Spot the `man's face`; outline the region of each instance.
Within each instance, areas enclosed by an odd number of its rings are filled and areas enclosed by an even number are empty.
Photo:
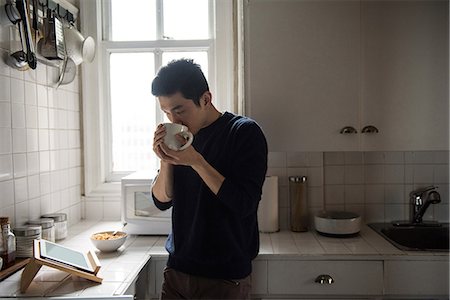
[[[192,133],[195,134],[202,128],[204,127],[204,121],[206,117],[206,110],[204,105],[202,105],[202,100],[200,106],[197,106],[192,100],[184,98],[180,92],[177,92],[176,94],[169,96],[162,96],[158,97],[161,109],[172,123],[176,123],[181,124],[187,126]]]

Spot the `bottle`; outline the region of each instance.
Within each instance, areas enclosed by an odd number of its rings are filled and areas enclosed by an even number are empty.
[[[307,178],[306,176],[293,176],[289,177],[290,217],[290,223],[291,231],[298,232],[303,232],[308,230],[309,217],[308,213],[307,198],[307,188],[306,184]]]
[[[2,269],[5,269],[13,265],[14,265],[16,256],[16,240],[15,235],[11,232],[10,225],[8,217],[1,217],[0,220],[1,233],[0,244],[0,255],[3,260],[3,264]]]

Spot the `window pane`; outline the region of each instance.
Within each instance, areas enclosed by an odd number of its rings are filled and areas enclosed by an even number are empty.
[[[111,39],[114,41],[133,41],[156,40],[156,0],[129,0],[125,1],[121,0],[111,0],[111,25],[112,35]]]
[[[163,0],[164,37],[177,40],[194,39],[207,39],[209,36],[209,31],[208,27],[209,21],[209,17],[208,0]]]
[[[114,53],[110,55],[111,93],[112,149],[113,172],[118,171],[132,171],[146,169],[153,169],[157,167],[157,159],[152,150],[153,133],[155,128],[156,120],[156,101],[151,92],[151,83],[155,74],[154,53]]]

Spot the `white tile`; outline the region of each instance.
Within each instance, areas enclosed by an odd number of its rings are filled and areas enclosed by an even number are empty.
[[[10,154],[2,154],[4,155],[0,155],[0,181],[8,180],[13,178],[13,164],[12,155]]]
[[[3,59],[0,59],[0,75],[3,75],[9,77],[10,75],[10,69],[11,69]],[[0,49],[0,56],[1,54],[3,58],[4,55],[8,55],[8,53],[2,49]],[[8,37],[9,40],[9,35]],[[6,28],[5,26],[4,28]],[[9,32],[7,33],[9,34]],[[3,38],[2,40],[4,40]]]
[[[414,162],[414,152],[412,151],[406,151],[405,153],[404,151],[404,155],[405,163],[408,164],[413,164]]]
[[[346,165],[358,165],[363,164],[363,153],[361,152],[345,152],[344,155],[344,161]]]
[[[62,129],[67,129],[68,125],[68,119],[67,114],[69,113],[65,110],[58,110],[57,113],[57,128]]]
[[[25,103],[28,105],[37,105],[37,88],[35,83],[31,82],[25,82]]]
[[[12,180],[7,180],[9,181],[0,181],[0,208],[3,208],[14,204],[14,184]]]
[[[27,133],[26,129],[22,128],[17,128],[12,130],[13,151],[13,153],[23,153],[27,151],[27,144],[26,146],[27,140]]]
[[[38,174],[40,170],[39,163],[39,152],[30,152],[28,153],[27,154],[27,163],[28,175],[33,175]]]
[[[321,167],[309,167],[307,170],[307,185],[310,187],[319,187],[323,186],[324,182],[323,177],[323,168]]]
[[[397,151],[399,152],[391,151],[389,152],[385,152],[385,163],[388,164],[402,164],[405,162],[404,153],[405,152]]]
[[[363,204],[365,201],[364,185],[360,184],[362,185],[345,185],[345,191],[344,189],[345,197],[345,202],[346,206],[349,204]]]
[[[308,157],[307,152],[288,152],[287,155],[287,167],[307,167],[308,165]]]
[[[53,150],[59,149],[60,148],[59,137],[58,130],[51,129],[50,131],[49,129],[49,148]]]
[[[70,196],[69,189],[63,189],[61,192],[61,208],[63,208],[64,209],[69,207],[70,205]]]
[[[308,187],[308,205],[311,207],[318,207],[323,208],[324,198],[323,188],[321,187]]]
[[[88,201],[86,202],[85,203],[85,219],[88,220],[99,220],[103,219],[103,211],[104,213],[103,206],[103,202],[96,202]]]
[[[364,163],[367,164],[382,164],[386,161],[384,159],[385,153],[383,152],[364,152]]]
[[[382,204],[366,204],[365,207],[365,221],[366,223],[379,222],[384,222],[385,218],[384,211],[384,205]]]
[[[50,151],[50,170],[53,171],[57,170],[59,167],[59,152],[54,150]]]
[[[25,128],[25,107],[23,104],[19,103],[12,103],[11,110],[12,124],[12,128]]]
[[[385,194],[384,199],[385,197],[385,203],[394,204],[402,204],[407,203],[404,192],[404,185],[402,184],[389,184],[385,185]]]
[[[49,151],[40,151],[39,154],[39,171],[42,172],[46,172],[50,171],[50,155]]]
[[[49,123],[48,118],[49,118],[48,113],[48,109],[45,107],[39,107],[38,110],[38,127],[47,129],[49,127]]]
[[[379,165],[373,164],[371,165],[365,165],[364,167],[365,183],[374,184],[380,183],[384,183],[384,165]]]
[[[308,166],[311,167],[323,167],[324,162],[324,158],[323,152],[309,152],[308,155]]]
[[[384,182],[390,184],[398,183],[398,184],[406,182],[405,181],[405,170],[404,165],[390,164],[392,165],[385,165],[384,168]]]
[[[326,165],[324,169],[324,184],[344,184],[344,167],[342,166],[334,166]]]
[[[58,128],[57,127],[57,116],[58,118],[57,110],[52,108],[49,108],[48,113],[48,120],[49,128],[54,129]]]
[[[48,107],[48,98],[47,100],[48,95],[48,91],[47,87],[42,85],[38,85],[37,88],[37,94],[38,106],[43,107]]]
[[[28,200],[28,194],[27,177],[25,177],[23,178],[15,179],[14,181],[15,201],[16,204],[24,201]]]
[[[11,78],[11,82],[10,80],[11,86],[11,90],[10,88],[11,96],[11,102],[21,103],[24,104],[25,102],[24,81],[19,79]]]
[[[434,183],[437,184],[449,183],[449,165],[447,164],[444,164],[440,165],[435,165],[434,168]]]
[[[41,198],[39,197],[37,198],[31,199],[29,202],[29,216],[30,220],[37,219],[39,219],[41,216]]]
[[[28,195],[29,199],[31,199],[36,198],[40,196],[40,179],[39,175],[28,176]]]
[[[344,152],[324,152],[324,165],[342,165],[345,163]]]
[[[69,141],[69,133],[72,131],[64,130],[58,130],[58,139],[59,145],[58,149],[66,149],[70,148]]]
[[[12,133],[10,128],[0,128],[0,142],[1,140],[0,147],[0,154],[7,154],[12,153]]]
[[[417,164],[430,164],[434,162],[434,159],[435,155],[433,151],[416,151],[412,154],[414,154],[414,163]]]
[[[435,211],[435,218],[440,222],[449,222],[449,204],[436,204],[434,211]]]
[[[26,105],[25,113],[26,117],[26,127],[29,128],[38,128],[38,115],[37,106],[31,105]]]
[[[49,194],[51,191],[51,178],[50,173],[42,173],[44,174],[40,174],[40,189],[41,195]]]
[[[48,91],[47,100],[48,98],[48,107],[51,108],[56,108],[56,103],[57,99],[55,93],[56,93],[55,90],[56,89],[50,88],[46,91]]]
[[[380,203],[384,203],[384,186],[382,185],[365,185],[365,196],[364,194],[366,204]]]
[[[39,130],[37,129],[27,129],[27,151],[30,152],[39,151]]]
[[[407,164],[404,166],[405,174],[404,182],[410,184],[414,183],[414,165],[408,164]]]
[[[11,128],[12,124],[11,117],[11,104],[8,102],[0,102],[0,127],[4,127]]]
[[[448,151],[438,151],[434,152],[434,163],[439,164],[449,164],[449,160],[450,152]]]
[[[39,139],[39,151],[42,151],[49,150],[49,130],[45,129],[39,129],[38,133]]]
[[[344,185],[326,185],[325,188],[325,201],[326,205],[333,204],[344,204]]]
[[[0,101],[3,101],[10,102],[11,97],[10,92],[11,88],[10,87],[11,83],[10,82],[10,77],[0,76]]]
[[[57,191],[61,189],[61,182],[62,178],[60,177],[60,173],[57,171],[53,171],[55,172],[51,172],[51,188],[52,192],[53,192]]]
[[[363,184],[364,182],[364,166],[362,165],[346,165],[344,168],[344,180],[345,184]]]
[[[432,184],[434,180],[434,165],[420,164],[416,164],[418,165],[414,165],[414,183],[417,184]]]
[[[115,202],[105,201],[103,206],[104,210],[103,215],[103,220],[112,221],[119,221],[121,217],[121,203],[119,202]]]
[[[22,201],[24,202],[16,203],[15,208],[15,222],[16,226],[22,226],[26,224],[26,223],[29,219],[29,201]]]
[[[61,206],[61,195],[60,191],[56,191],[58,192],[52,192],[51,195],[51,202],[53,211],[60,211],[62,207]]]
[[[36,70],[37,82],[38,83],[41,85],[46,85],[47,83],[47,66],[44,64],[39,64],[38,62]]]
[[[52,207],[51,194],[46,194],[41,196],[41,204],[40,211],[41,209],[41,214],[46,214],[55,212]]]
[[[30,68],[22,73],[24,73],[24,79],[26,83],[35,83],[37,79],[37,75],[36,71]]]
[[[400,204],[386,204],[385,207],[385,221],[388,222],[396,220],[406,220],[407,218],[407,213],[404,209],[404,205]]]
[[[16,178],[25,177],[27,174],[27,165],[26,154],[24,153],[22,154],[14,154],[13,157],[14,174],[14,178]]]

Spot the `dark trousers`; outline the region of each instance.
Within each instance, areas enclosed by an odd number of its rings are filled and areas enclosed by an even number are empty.
[[[242,299],[250,299],[251,283],[251,274],[245,278],[237,280],[231,279],[233,280],[214,279],[190,275],[180,272],[168,267],[166,267],[164,271],[164,279],[160,299]]]

